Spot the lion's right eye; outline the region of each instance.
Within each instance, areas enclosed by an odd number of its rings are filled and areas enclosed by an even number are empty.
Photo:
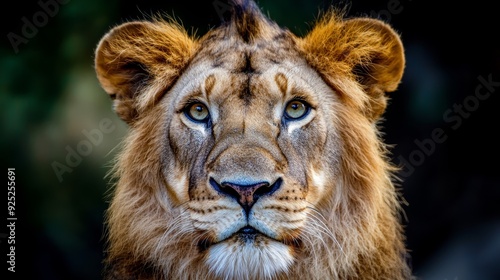
[[[284,116],[286,119],[291,120],[297,120],[301,119],[306,116],[309,112],[310,111],[310,107],[306,102],[299,100],[292,100],[292,101],[288,103],[285,109]]]
[[[191,120],[195,122],[207,122],[209,119],[210,115],[207,107],[203,103],[197,102],[198,103],[193,103],[187,106],[184,111],[185,115]]]

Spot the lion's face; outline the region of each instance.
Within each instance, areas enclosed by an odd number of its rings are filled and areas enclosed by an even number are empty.
[[[332,91],[304,61],[299,59],[292,60],[271,55],[278,51],[268,48],[254,48],[232,47],[225,43],[224,47],[216,45],[202,52],[202,58],[196,59],[172,89],[164,103],[165,118],[157,121],[165,122],[169,145],[164,147],[176,162],[164,170],[167,182],[180,205],[184,203],[201,253],[207,255],[207,262],[216,272],[250,263],[256,266],[250,270],[269,274],[286,269],[293,261],[293,256],[301,245],[301,237],[310,214],[320,200],[333,190],[325,183],[335,180],[335,172],[338,168],[337,150],[339,145],[334,125],[336,98]],[[208,70],[218,52],[217,62],[222,66]]]
[[[387,24],[371,19],[344,20],[334,13],[327,14],[306,37],[300,38],[272,23],[262,15],[253,2],[236,1],[231,22],[211,31],[200,39],[192,39],[178,24],[161,21],[126,23],[113,29],[99,43],[96,53],[96,70],[102,86],[112,97],[116,113],[131,126],[115,169],[118,181],[109,211],[109,255],[107,261],[112,279],[131,276],[143,279],[203,279],[210,278],[233,279],[327,279],[376,278],[399,279],[407,272],[402,253],[404,248],[396,215],[398,205],[391,179],[391,165],[387,162],[384,145],[378,138],[377,122],[386,105],[385,92],[395,90],[403,72],[404,60],[402,45],[396,33]]]

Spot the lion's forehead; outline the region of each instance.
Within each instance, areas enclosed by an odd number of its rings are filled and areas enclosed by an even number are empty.
[[[217,73],[224,73],[226,77],[231,77],[235,81],[239,77],[239,83],[244,83],[251,79],[273,78],[280,71],[290,77],[300,77],[301,72],[305,71],[307,64],[301,54],[297,49],[295,43],[294,38],[291,34],[284,32],[279,33],[276,37],[257,40],[250,43],[233,38],[224,36],[220,31],[212,31],[212,36],[207,36],[207,39],[201,41],[201,47],[197,54],[193,59],[191,65],[191,69],[198,68],[202,69],[202,72],[210,72],[210,70],[221,70]],[[229,84],[237,86],[236,84]]]
[[[316,93],[323,91],[316,88],[325,86],[318,74],[314,71],[296,51],[290,50],[286,51],[288,55],[284,55],[282,50],[277,49],[275,44],[264,45],[244,45],[235,43],[235,44],[224,44],[201,51],[188,68],[181,80],[179,89],[181,97],[188,95],[198,95],[219,105],[228,104],[233,107],[239,104],[247,108],[254,107],[251,111],[261,114],[259,108],[267,110],[279,103],[291,98],[294,94],[314,98]]]
[[[267,37],[257,38],[251,42],[242,40],[236,37],[228,36],[222,28],[211,32],[200,42],[201,46],[194,60],[206,58],[212,61],[215,66],[223,66],[234,69],[248,70],[248,66],[247,62],[251,62],[254,67],[263,66],[259,63],[278,63],[286,59],[300,56],[296,46],[296,40],[294,35],[288,32],[280,31],[273,37]]]

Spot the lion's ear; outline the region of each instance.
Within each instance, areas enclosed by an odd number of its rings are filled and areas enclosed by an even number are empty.
[[[376,120],[385,111],[387,100],[385,93],[396,90],[404,72],[405,60],[403,46],[399,36],[389,25],[379,20],[368,18],[358,18],[343,20],[337,15],[333,13],[318,22],[312,31],[299,41],[308,61],[325,79],[330,81],[342,76],[354,79],[366,93],[368,98],[364,98],[362,108],[369,119]]]
[[[141,113],[157,101],[169,87],[173,84],[192,56],[195,50],[196,42],[188,36],[185,30],[177,24],[159,21],[155,22],[143,21],[136,21],[123,24],[112,29],[100,41],[95,52],[95,68],[100,84],[113,100],[116,113],[129,124],[138,119]]]

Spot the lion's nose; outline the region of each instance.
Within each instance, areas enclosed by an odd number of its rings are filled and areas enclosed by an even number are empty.
[[[240,204],[248,215],[250,210],[257,200],[262,196],[271,194],[280,188],[282,182],[281,178],[277,180],[271,184],[267,182],[261,182],[250,184],[246,184],[227,182],[218,183],[211,177],[210,183],[214,189],[215,189],[220,193],[233,198],[237,200],[239,204]]]

